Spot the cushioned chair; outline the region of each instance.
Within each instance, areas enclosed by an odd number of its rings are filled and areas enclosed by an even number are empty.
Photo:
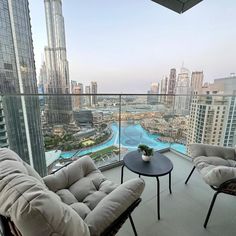
[[[84,157],[61,169],[54,174],[41,178],[34,169],[20,159],[18,155],[9,149],[3,148],[0,152],[0,213],[4,220],[12,223],[17,231],[23,236],[57,236],[61,235],[65,236],[114,235],[121,226],[124,221],[129,217],[133,228],[136,234],[132,219],[130,215],[132,211],[141,201],[140,196],[144,188],[144,181],[141,179],[132,179],[119,186],[106,179],[96,167],[89,156]]]
[[[200,173],[206,183],[211,186],[212,189],[216,191],[214,195],[206,218],[204,224],[205,229],[206,227],[213,208],[216,198],[219,193],[223,193],[232,195],[236,196],[236,154],[234,148],[223,147],[210,145],[198,144],[191,144],[190,147],[191,156],[193,160],[194,166],[188,177],[185,182],[186,185],[188,181],[195,169],[196,168]]]

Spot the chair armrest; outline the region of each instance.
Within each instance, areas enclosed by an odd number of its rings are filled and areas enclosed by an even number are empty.
[[[128,181],[124,183],[119,186],[108,195],[100,201],[96,207],[89,213],[85,219],[85,222],[88,226],[90,230],[91,235],[100,235],[108,227],[118,218],[120,217],[123,212],[124,212],[139,198],[143,191],[145,184],[142,179],[138,178],[139,179],[133,179]]]
[[[217,146],[204,144],[199,144],[195,143],[197,144],[191,144],[190,147],[191,156],[193,159],[199,156],[215,156],[220,157],[224,159],[230,159],[235,160],[235,150],[234,148]]]
[[[86,176],[93,172],[97,172],[100,173],[100,170],[98,170],[93,161],[89,156],[85,156],[68,165],[64,167],[58,171],[53,174],[47,176],[43,178],[44,181],[47,186],[51,191],[55,192],[61,189],[67,188],[68,187],[72,185],[73,183]]]

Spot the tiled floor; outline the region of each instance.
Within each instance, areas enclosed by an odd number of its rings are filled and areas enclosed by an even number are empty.
[[[146,186],[142,196],[142,202],[135,210],[132,215],[139,236],[199,236],[203,235],[226,236],[231,236],[236,235],[236,197],[223,194],[218,195],[207,229],[202,228],[209,206],[210,202],[213,196],[214,192],[209,186],[204,183],[197,171],[196,170],[186,186],[184,182],[193,167],[190,161],[171,152],[169,152],[164,154],[172,160],[174,167],[172,174],[172,195],[169,194],[168,185],[168,175],[166,176],[160,177],[161,197],[161,220],[157,221],[156,202],[156,178],[144,177]],[[108,178],[118,183],[120,182],[121,168],[119,167],[103,172]],[[134,235],[129,221],[126,221],[121,230],[119,231],[118,236],[129,236]],[[124,181],[138,176],[126,169],[125,168],[124,177]]]

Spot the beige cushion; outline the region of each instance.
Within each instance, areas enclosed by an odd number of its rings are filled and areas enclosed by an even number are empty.
[[[8,150],[4,150],[0,149],[0,207],[0,214],[10,218],[14,223],[23,236],[49,236],[54,235],[77,236],[79,235],[86,236],[90,235],[88,227],[77,213],[69,206],[63,203],[58,195],[47,189],[44,183],[34,176],[29,176],[28,173],[34,173],[33,168],[30,172],[26,170],[25,166],[14,154],[11,158],[10,156],[14,153]]]
[[[199,156],[201,157],[197,157],[193,160],[194,164],[198,170],[201,174],[205,182],[210,185],[213,186],[219,187],[222,183],[226,181],[236,177],[236,161],[228,159],[224,159],[219,157],[213,156]]]
[[[96,167],[90,157],[86,156],[81,158],[77,161],[60,170],[53,175],[45,176],[44,180],[49,189],[55,191],[61,198],[61,200],[67,204],[70,204],[78,202],[85,204],[92,211],[98,203],[118,186],[112,182],[106,179],[102,174]],[[76,212],[79,212],[78,208]],[[83,212],[79,215],[83,215]]]
[[[38,174],[32,168],[26,164],[13,152],[7,149],[0,149],[0,214],[4,216],[9,217],[24,236],[54,236],[58,235],[69,236],[92,236],[99,235],[131,205],[135,200],[139,198],[144,188],[144,181],[140,179],[131,180],[119,186],[106,179],[96,167],[90,157],[84,157],[78,160],[54,174],[46,177],[42,180]]]
[[[55,173],[54,175],[46,176],[44,180],[49,189],[55,191],[60,197],[63,202],[70,205],[87,224],[92,236],[99,235],[116,219],[137,199],[139,198],[144,188],[144,181],[141,179],[135,179],[127,182],[119,186],[108,180],[103,176],[101,172],[97,169],[92,160],[89,156],[85,156],[73,163]]]
[[[143,191],[144,187],[144,182],[141,178],[137,179],[130,180],[121,185],[117,188],[110,194],[100,201],[98,204],[90,214],[88,214],[85,220],[90,230],[91,235],[98,236],[118,217],[140,196]]]

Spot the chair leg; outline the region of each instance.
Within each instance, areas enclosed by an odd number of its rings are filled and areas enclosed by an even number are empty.
[[[204,223],[204,228],[206,228],[207,224],[211,214],[215,201],[217,196],[220,192],[217,191],[214,195],[210,205],[210,207],[208,211],[207,216]]]
[[[134,235],[137,236],[138,236],[134,223],[132,218],[130,214],[129,217],[133,231],[134,231]]]
[[[193,173],[196,167],[194,166],[186,180],[185,183],[186,185],[188,182],[188,181]]]

